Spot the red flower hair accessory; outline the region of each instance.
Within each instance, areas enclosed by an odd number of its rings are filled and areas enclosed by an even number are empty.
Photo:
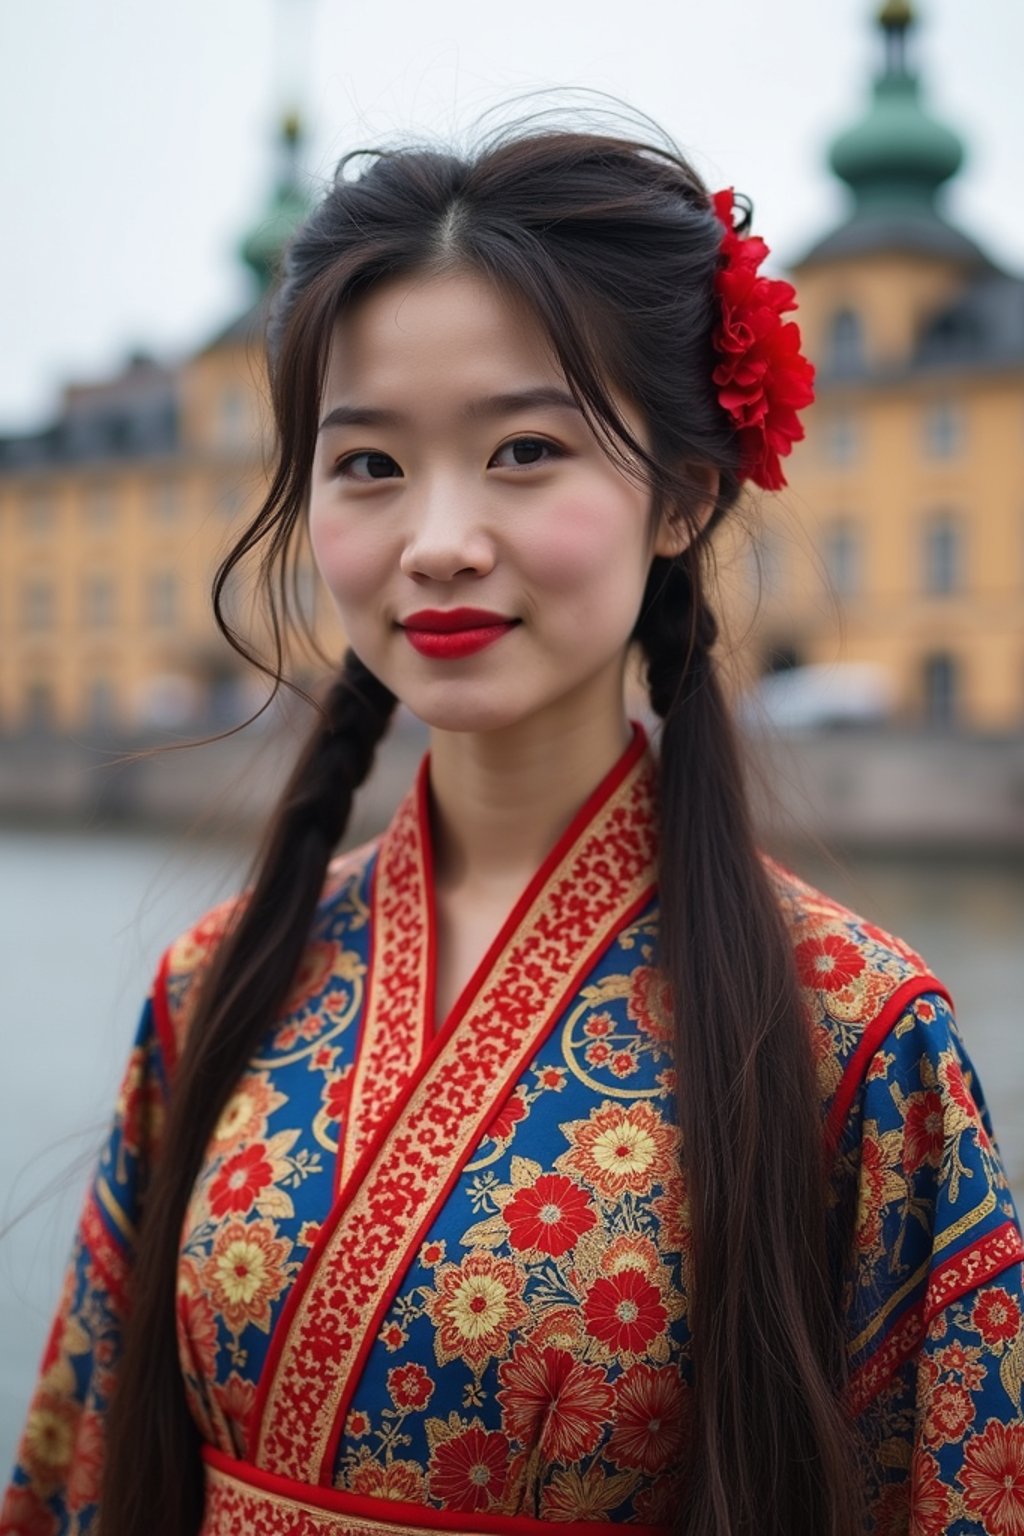
[[[735,423],[740,445],[740,476],[770,491],[787,485],[779,462],[805,434],[796,412],[813,402],[814,367],[800,351],[801,339],[798,325],[781,317],[796,306],[796,290],[787,282],[758,275],[757,270],[770,251],[760,237],[740,235],[733,224],[734,195],[731,187],[713,194],[713,209],[723,226],[722,263],[715,277],[715,289],[721,304],[721,320],[713,335],[713,344],[721,359],[712,374],[720,403]]]

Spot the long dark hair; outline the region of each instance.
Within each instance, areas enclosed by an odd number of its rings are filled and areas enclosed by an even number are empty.
[[[356,176],[351,159],[290,247],[269,324],[270,380],[280,449],[266,500],[219,570],[214,591],[219,623],[243,650],[220,608],[226,582],[251,553],[261,554],[277,647],[287,618],[287,574],[305,509],[327,351],[335,318],[378,281],[404,274],[469,268],[526,303],[550,339],[567,382],[611,455],[642,465],[655,510],[690,521],[695,538],[678,560],[654,559],[636,629],[660,731],[661,960],[674,996],[680,1119],[694,1236],[689,1274],[695,1416],[683,1473],[679,1530],[693,1536],[851,1536],[858,1529],[850,1429],[841,1406],[844,1348],[830,1237],[818,1097],[789,938],[751,830],[736,743],[712,655],[716,627],[705,594],[707,531],[696,528],[701,466],[721,476],[712,525],[738,500],[737,443],[710,381],[721,231],[702,182],[675,148],[611,134],[536,128],[500,133],[468,160],[428,148],[376,153]],[[130,1323],[113,1413],[103,1495],[109,1536],[186,1536],[199,1526],[202,1498],[195,1430],[186,1407],[176,1353],[174,1296],[178,1241],[187,1202],[218,1114],[259,1039],[283,1004],[300,958],[329,860],[392,712],[393,697],[349,651],[270,826],[247,899],[204,984],[174,1088],[164,1145],[146,1202]],[[648,429],[649,447],[636,441],[613,406],[610,387],[637,405]]]

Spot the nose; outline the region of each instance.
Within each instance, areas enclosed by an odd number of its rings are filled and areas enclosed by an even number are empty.
[[[478,498],[465,488],[458,489],[448,482],[423,495],[411,509],[412,517],[400,564],[403,574],[419,580],[448,581],[459,575],[482,576],[492,570],[496,559],[494,545],[481,514]]]

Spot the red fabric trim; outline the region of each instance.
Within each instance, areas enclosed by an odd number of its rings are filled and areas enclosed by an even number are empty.
[[[460,1178],[462,1169],[494,1114],[494,1107],[503,1103],[535,1053],[551,1034],[583,979],[600,960],[616,937],[620,927],[627,926],[651,900],[656,888],[654,884],[628,908],[614,931],[609,933],[598,949],[590,951],[580,968],[573,974],[550,1013],[544,1030],[530,1036],[509,1068],[501,1085],[487,1098],[463,1143],[463,1150],[439,1193],[407,1240],[405,1258],[382,1293],[364,1335],[364,1341],[356,1357],[347,1383],[339,1401],[333,1429],[327,1445],[320,1470],[320,1481],[330,1481],[347,1413],[376,1340],[379,1327],[401,1285],[427,1232]]]
[[[355,1360],[364,1357],[371,1310],[408,1265],[412,1239],[442,1188],[462,1164],[485,1128],[498,1086],[508,1084],[511,1058],[519,1059],[550,1026],[556,1003],[563,1009],[569,978],[556,970],[530,977],[527,1000],[516,977],[531,939],[522,930],[527,908],[520,902],[509,921],[503,951],[492,956],[493,977],[481,972],[476,996],[465,995],[377,1127],[322,1229],[279,1315],[259,1383],[250,1434],[250,1459],[315,1482],[339,1422],[338,1386],[350,1394],[356,1386]],[[653,770],[642,763],[647,741],[638,727],[629,748],[573,821],[525,895],[539,938],[556,947],[571,939],[581,957],[576,973],[604,948],[625,917],[651,900],[654,874]],[[553,882],[550,912],[541,905],[553,875],[574,887],[596,869],[607,888],[580,906]],[[329,1392],[319,1372],[320,1344],[329,1334],[336,1349],[335,1379]],[[515,986],[501,1015],[501,988]],[[410,1001],[422,1008],[422,994]]]
[[[339,1124],[338,1140],[333,1187],[334,1200],[338,1198],[345,1181],[345,1151],[353,1102],[353,1093],[358,1080],[366,1041],[366,1033],[362,1026],[365,1019],[374,982],[378,956],[378,946],[376,940],[376,925],[373,920],[377,887],[377,875],[380,865],[378,856],[371,874],[371,881],[367,904],[371,915],[365,986],[360,1017],[355,1023],[358,1033],[357,1044],[349,1077],[343,1117]]]
[[[418,816],[425,891],[426,953],[425,1002],[423,1013],[421,1041],[421,1057],[429,1050],[437,1030],[436,1007],[437,938],[435,864],[429,817],[429,753],[421,762],[416,785]]]
[[[909,1003],[925,993],[936,993],[952,1005],[950,994],[941,982],[927,972],[909,978],[895,989],[875,1019],[868,1025],[846,1067],[826,1120],[826,1144],[830,1152],[834,1152],[842,1133],[848,1111],[862,1083],[868,1067],[878,1048]]]
[[[550,1533],[552,1523],[523,1516],[510,1516],[432,1508],[395,1500],[370,1498],[322,1486],[312,1486],[290,1478],[262,1470],[251,1463],[239,1461],[208,1445],[203,1445],[202,1456],[205,1463],[253,1490],[291,1499],[319,1510],[379,1521],[384,1531],[390,1526],[415,1526],[427,1531],[457,1531],[465,1533],[532,1533],[543,1528]],[[565,1536],[604,1536],[621,1528],[618,1523],[590,1521],[557,1522],[557,1531]],[[628,1529],[637,1536],[662,1536],[664,1528],[631,1524]]]
[[[584,803],[529,882],[460,995],[437,1035],[445,1040],[456,1027],[477,995],[486,977],[542,889],[563,860],[569,850],[593,818],[596,811],[609,800],[647,749],[647,734],[638,722],[632,722],[633,738],[621,757]],[[425,849],[430,849],[429,822],[427,818],[427,803],[425,798],[420,811],[424,818],[421,827]],[[436,926],[432,893],[428,904],[432,948]]]
[[[879,1394],[903,1364],[915,1353],[932,1321],[944,1309],[998,1276],[1015,1263],[1024,1260],[1024,1241],[1014,1222],[1007,1222],[941,1265],[931,1274],[925,1295],[906,1312],[881,1346],[850,1379],[847,1391],[851,1411],[858,1415]]]
[[[168,1089],[177,1066],[178,1056],[176,1036],[171,1018],[167,992],[167,982],[170,966],[171,950],[167,949],[161,958],[152,991],[152,1005],[155,1030],[164,1060]]]
[[[113,1234],[91,1189],[86,1196],[80,1223],[82,1243],[97,1274],[120,1313],[127,1311],[127,1294],[125,1285],[128,1268],[126,1250]]]
[[[935,1269],[930,1276],[924,1303],[924,1327],[928,1326],[938,1313],[996,1276],[1011,1265],[1024,1259],[1024,1240],[1014,1222],[1009,1221],[990,1231],[969,1248],[961,1251]]]

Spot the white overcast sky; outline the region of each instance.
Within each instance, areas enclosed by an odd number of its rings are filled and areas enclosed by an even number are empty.
[[[63,381],[103,376],[134,346],[174,358],[200,344],[246,302],[251,291],[234,249],[263,206],[273,172],[274,129],[282,108],[297,100],[310,130],[305,163],[312,177],[325,177],[345,149],[410,132],[452,135],[494,104],[529,91],[583,88],[613,93],[656,118],[681,142],[714,185],[733,184],[754,196],[757,228],[782,264],[838,218],[844,201],[824,166],[827,140],[862,111],[879,50],[872,0],[514,0],[123,0],[0,0],[0,431],[40,423],[53,409]],[[970,156],[948,209],[1008,267],[1024,271],[1024,90],[1024,4],[1019,0],[917,0],[922,22],[915,35],[931,109],[965,135]]]

